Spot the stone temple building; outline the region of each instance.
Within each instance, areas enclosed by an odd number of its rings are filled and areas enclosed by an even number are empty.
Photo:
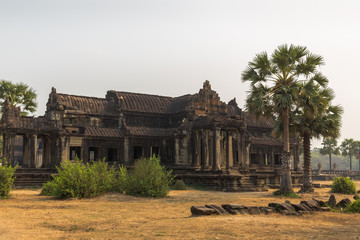
[[[109,90],[104,98],[87,97],[58,93],[54,87],[49,96],[45,115],[40,117],[20,117],[20,109],[9,105],[6,100],[3,107],[2,125],[4,157],[12,164],[18,164],[23,169],[45,168],[52,169],[62,161],[69,159],[73,160],[76,156],[86,162],[105,158],[110,164],[117,163],[131,167],[138,158],[160,155],[162,164],[173,170],[177,177],[187,182],[203,185],[219,190],[235,191],[256,190],[264,190],[266,186],[279,184],[281,169],[281,156],[283,143],[273,134],[273,123],[270,119],[262,118],[258,120],[241,110],[234,99],[227,104],[221,101],[218,95],[211,87],[209,81],[205,81],[198,93],[175,97],[170,97],[117,91]],[[298,144],[293,140],[291,147],[293,166],[293,182],[296,183],[301,175],[299,168]]]

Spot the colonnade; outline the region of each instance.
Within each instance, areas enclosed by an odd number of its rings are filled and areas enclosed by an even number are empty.
[[[238,130],[234,129],[227,129],[215,128],[213,129],[203,129],[195,131],[195,147],[194,166],[199,167],[202,169],[211,169],[215,171],[220,170],[224,168],[227,170],[233,167],[245,168],[248,163],[249,156],[248,152],[248,148],[245,147],[243,136]],[[235,167],[235,161],[237,164]],[[235,144],[233,144],[235,139]]]

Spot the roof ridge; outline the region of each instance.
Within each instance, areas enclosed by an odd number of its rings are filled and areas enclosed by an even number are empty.
[[[96,97],[86,96],[78,95],[70,94],[60,93],[56,93],[56,95],[60,95],[74,97],[88,98],[91,99],[104,100],[108,100],[105,98]]]

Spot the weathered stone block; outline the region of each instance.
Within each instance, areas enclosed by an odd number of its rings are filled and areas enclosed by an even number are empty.
[[[205,205],[205,207],[214,209],[220,213],[218,214],[228,214],[228,213],[225,209],[220,206],[215,204],[210,204],[212,205]]]
[[[313,200],[308,200],[306,201],[301,201],[300,205],[301,204],[302,204],[306,205],[314,211],[322,211],[322,210],[317,201]]]
[[[198,216],[205,215],[212,215],[219,214],[219,212],[212,208],[208,208],[204,206],[192,206],[190,210],[191,210],[192,215],[200,215]]]
[[[292,212],[290,211],[295,211],[295,209],[291,204],[285,203],[269,203],[268,206],[275,209],[276,212],[279,212],[283,210],[286,210]]]
[[[308,205],[302,204],[291,204],[295,209],[297,211],[307,212],[311,212],[313,210],[307,206]]]
[[[339,202],[337,203],[335,207],[338,208],[346,208],[348,204],[349,205],[351,202],[351,200],[347,198],[343,199]]]
[[[331,194],[327,203],[331,208],[334,208],[336,205],[336,199],[334,194]]]
[[[247,210],[249,214],[254,215],[259,215],[261,213],[259,207],[255,206],[250,206],[252,207],[247,207]]]

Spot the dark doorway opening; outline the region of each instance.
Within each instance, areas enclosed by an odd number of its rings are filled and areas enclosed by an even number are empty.
[[[117,161],[117,149],[112,148],[108,148],[108,156],[107,160],[110,161]]]
[[[80,159],[81,159],[81,147],[70,147],[70,160],[75,160],[76,157]]]
[[[92,161],[98,160],[99,156],[98,155],[98,148],[94,147],[89,147],[89,159],[87,160]]]
[[[135,160],[143,157],[143,147],[141,146],[134,146],[134,158]]]

